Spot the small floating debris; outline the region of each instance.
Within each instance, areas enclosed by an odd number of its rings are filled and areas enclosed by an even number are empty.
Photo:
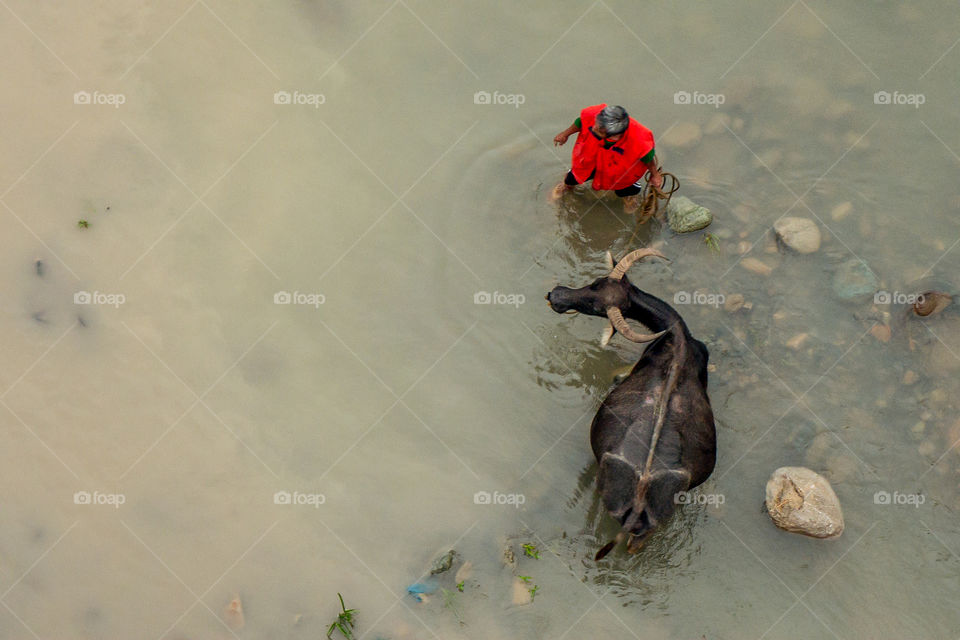
[[[517,566],[517,560],[512,546],[509,542],[505,544],[503,551],[502,558],[503,564],[512,570],[515,570]]]
[[[224,618],[229,627],[235,631],[241,630],[245,625],[245,621],[242,603],[238,594],[229,602],[224,611]]]
[[[423,581],[414,583],[407,587],[407,592],[411,594],[418,602],[426,602],[429,600],[428,595],[435,593],[439,585],[437,578],[429,578]]]
[[[39,259],[35,261],[35,269],[36,275],[40,277],[44,277],[46,272],[46,264],[41,260]]]
[[[84,229],[89,228],[90,224],[87,220],[83,219],[79,219],[77,223],[77,226]]]

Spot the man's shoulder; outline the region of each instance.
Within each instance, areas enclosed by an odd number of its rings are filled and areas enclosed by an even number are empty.
[[[607,104],[599,104],[586,107],[581,111],[581,118],[585,117],[595,117]]]

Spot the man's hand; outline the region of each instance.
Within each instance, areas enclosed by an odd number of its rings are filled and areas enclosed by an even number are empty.
[[[658,189],[662,187],[663,183],[663,178],[659,171],[651,172],[649,181],[652,186]]]
[[[571,134],[578,133],[580,129],[576,120],[571,126],[566,129],[562,131],[554,137],[554,142],[555,146],[559,146],[564,145]]]

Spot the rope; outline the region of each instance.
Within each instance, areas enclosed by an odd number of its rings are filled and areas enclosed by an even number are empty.
[[[660,200],[664,201],[664,208],[669,202],[671,197],[680,187],[679,180],[671,173],[663,172],[661,167],[660,172],[663,179],[662,186],[666,188],[669,179],[670,188],[666,189],[652,187],[647,174],[645,186],[641,192],[641,205],[637,212],[636,223],[626,246],[633,246],[641,226],[657,214],[660,208]]]
[[[679,181],[674,174],[663,172],[662,167],[660,172],[663,179],[661,188],[654,187],[651,183],[648,175],[643,189],[641,193],[641,205],[638,212],[637,217],[638,224],[643,224],[655,216],[658,212],[660,208],[660,200],[664,201],[663,207],[667,206],[672,195],[679,189],[680,185]]]

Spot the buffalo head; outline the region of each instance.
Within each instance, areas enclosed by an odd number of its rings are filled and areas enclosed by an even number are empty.
[[[578,289],[558,286],[545,295],[549,305],[557,314],[572,311],[609,318],[611,324],[604,333],[601,341],[605,346],[616,330],[629,340],[641,343],[650,342],[664,333],[642,334],[635,331],[629,326],[623,316],[622,309],[630,305],[630,283],[625,277],[627,270],[636,262],[644,257],[653,256],[666,259],[664,255],[656,250],[647,248],[636,250],[628,254],[614,266],[611,254],[607,251],[607,263],[611,271],[609,275],[599,278],[589,285]]]

